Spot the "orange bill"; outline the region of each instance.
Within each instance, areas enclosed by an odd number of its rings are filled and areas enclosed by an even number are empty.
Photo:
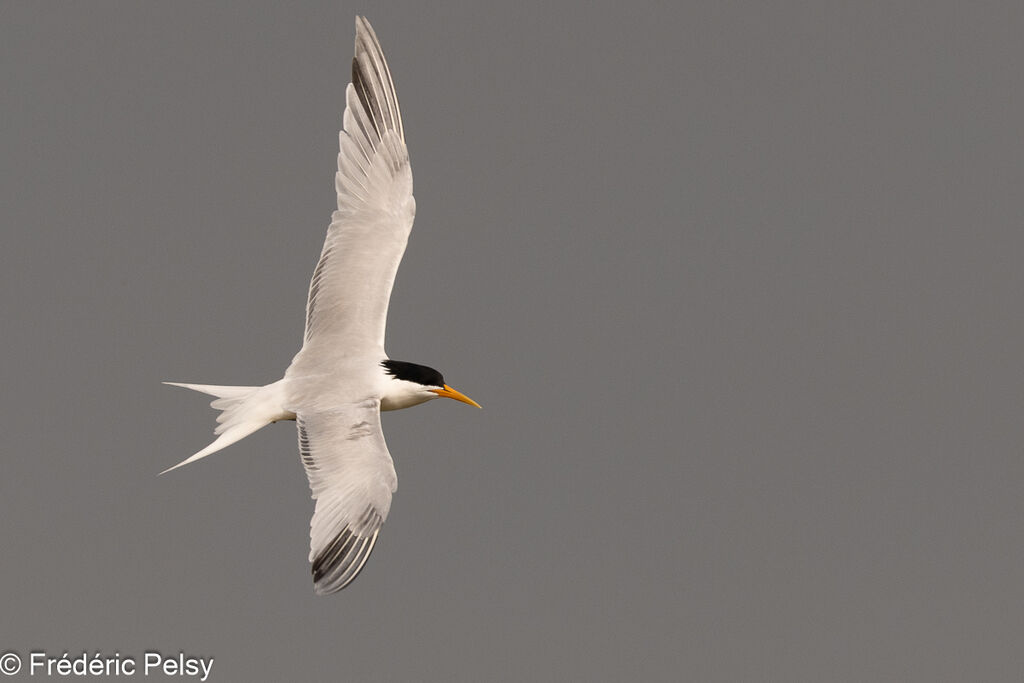
[[[480,408],[482,408],[478,403],[446,384],[443,389],[429,389],[439,396],[446,397]]]

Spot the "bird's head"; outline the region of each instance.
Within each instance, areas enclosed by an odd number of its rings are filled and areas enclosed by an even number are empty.
[[[381,408],[385,410],[394,410],[412,406],[440,397],[447,397],[480,408],[478,403],[446,384],[441,373],[433,368],[408,362],[391,360],[382,361],[381,365],[391,380],[383,397]]]

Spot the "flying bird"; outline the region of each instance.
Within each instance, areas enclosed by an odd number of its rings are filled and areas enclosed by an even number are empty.
[[[386,319],[391,290],[415,216],[413,182],[398,101],[389,68],[376,35],[366,18],[357,17],[352,79],[347,88],[336,177],[337,206],[309,286],[303,344],[280,380],[264,386],[221,386],[166,382],[217,397],[210,405],[220,411],[215,441],[166,472],[214,453],[278,420],[296,420],[300,454],[316,504],[310,528],[313,587],[318,594],[335,593],[350,584],[365,565],[388,513],[398,479],[381,428],[381,411],[408,408],[442,396],[479,407],[477,403],[445,383],[442,373],[427,366],[388,358],[384,346]]]

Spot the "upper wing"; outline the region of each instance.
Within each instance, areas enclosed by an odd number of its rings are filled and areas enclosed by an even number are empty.
[[[351,404],[337,411],[297,415],[299,448],[316,505],[311,524],[311,560],[315,591],[321,595],[340,591],[355,578],[369,557],[390,507],[392,494],[397,489],[397,477],[381,431],[379,401],[368,400],[358,404]]]
[[[307,304],[304,350],[315,346],[324,351],[343,349],[348,354],[383,352],[387,308],[397,268],[404,252],[415,213],[412,177],[397,98],[389,70],[377,38],[365,18],[357,17],[352,79],[347,88],[336,183],[338,209],[333,214],[319,262],[312,277]]]

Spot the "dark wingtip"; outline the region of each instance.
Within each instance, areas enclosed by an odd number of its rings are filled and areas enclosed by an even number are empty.
[[[356,93],[364,110],[367,114],[367,118],[374,129],[377,139],[381,139],[382,133],[378,119],[380,110],[380,106],[377,102],[371,89],[369,88],[367,79],[359,62],[358,57],[354,57],[352,64],[352,76],[351,81],[354,87]]]
[[[365,536],[355,532],[347,525],[337,534],[331,542],[316,555],[312,563],[311,572],[316,593],[324,595],[340,591],[352,582],[359,574],[365,565],[375,546],[382,520],[379,514],[372,507],[367,510],[364,520],[373,530],[371,534]]]

